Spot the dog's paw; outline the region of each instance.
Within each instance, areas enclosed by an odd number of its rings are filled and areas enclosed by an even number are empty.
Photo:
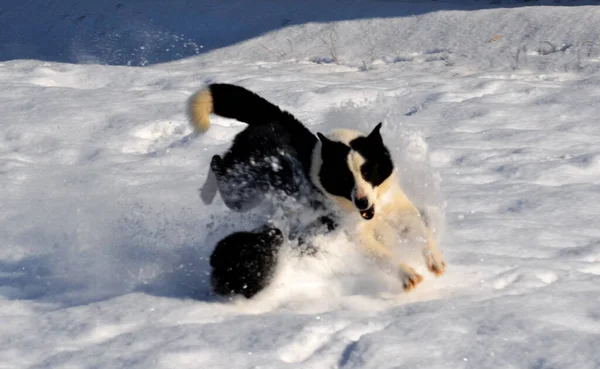
[[[445,272],[446,264],[442,257],[439,253],[429,252],[425,252],[425,258],[426,264],[429,270],[437,277],[442,276]]]
[[[210,205],[214,199],[218,191],[218,186],[217,179],[213,171],[209,169],[208,173],[207,178],[203,186],[199,191],[200,196],[202,200],[205,205]]]
[[[400,277],[403,287],[404,291],[408,292],[416,287],[424,278],[413,269],[413,268],[403,264],[400,264]]]

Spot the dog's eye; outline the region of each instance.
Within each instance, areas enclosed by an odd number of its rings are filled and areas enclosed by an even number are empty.
[[[366,179],[370,176],[371,172],[371,169],[367,166],[363,166],[361,169],[361,173],[362,177]]]
[[[354,177],[351,175],[345,175],[344,177],[343,175],[342,182],[350,183],[354,183]]]

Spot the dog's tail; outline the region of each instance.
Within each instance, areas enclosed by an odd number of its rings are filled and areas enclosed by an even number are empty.
[[[210,126],[210,113],[228,118],[232,118],[250,125],[259,125],[275,121],[282,118],[286,113],[275,105],[254,93],[242,87],[229,84],[211,84],[207,88],[200,90],[191,96],[188,102],[188,115],[190,122],[197,132],[202,133],[206,132]]]

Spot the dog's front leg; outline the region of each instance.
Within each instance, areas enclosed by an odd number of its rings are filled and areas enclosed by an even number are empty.
[[[410,266],[402,262],[398,262],[392,252],[381,242],[377,239],[375,231],[372,227],[367,226],[362,229],[360,233],[361,235],[360,240],[361,244],[368,252],[376,257],[381,261],[391,262],[398,265],[399,271],[399,276],[404,290],[409,291],[416,287],[424,278],[419,274]]]
[[[444,274],[446,265],[438,247],[437,242],[431,229],[428,225],[425,218],[421,213],[401,190],[398,188],[394,195],[391,205],[386,208],[385,212],[396,217],[396,222],[407,231],[409,235],[417,239],[423,245],[422,252],[426,264],[429,270],[437,276]]]
[[[432,231],[427,225],[421,214],[414,206],[404,218],[404,223],[410,231],[414,232],[417,239],[423,245],[422,252],[426,264],[429,270],[437,276],[444,275],[446,264],[440,252],[436,241]]]
[[[429,270],[437,276],[442,276],[445,272],[446,264],[440,252],[436,241],[432,233],[428,228],[423,225],[425,228],[426,237],[427,239],[426,246],[423,251],[423,256],[425,260],[427,266]]]

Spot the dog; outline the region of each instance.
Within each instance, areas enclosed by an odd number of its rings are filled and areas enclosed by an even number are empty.
[[[390,153],[382,140],[380,123],[368,134],[346,129],[335,130],[326,135],[320,133],[314,134],[291,114],[245,88],[229,84],[213,84],[193,94],[188,100],[187,111],[190,122],[197,134],[202,134],[210,128],[210,114],[238,120],[249,125],[235,136],[231,147],[223,156],[213,155],[207,180],[201,191],[202,200],[209,205],[219,191],[226,206],[235,211],[248,211],[269,198],[277,200],[290,197],[307,208],[322,213],[314,222],[300,227],[296,232],[301,240],[307,239],[317,230],[331,231],[337,227],[341,218],[357,213],[362,218],[356,232],[360,245],[379,259],[397,264],[403,288],[408,291],[417,286],[423,279],[413,268],[397,260],[393,252],[393,246],[382,242],[382,234],[401,227],[405,234],[422,241],[422,252],[428,269],[437,276],[444,274],[445,263],[439,251],[435,237],[425,218],[401,189]],[[250,249],[259,245],[261,252],[267,250],[275,256],[283,241],[283,237],[269,237],[274,228],[264,227],[255,231],[234,233],[219,242],[214,251],[219,253],[221,262],[213,264],[213,290],[222,295],[227,288],[232,292],[252,296],[268,283],[276,258],[246,257],[260,276],[251,288],[245,283],[239,283],[240,276],[221,272],[233,268],[241,269],[238,256],[240,244]],[[243,285],[254,293],[247,294],[231,287],[221,287]],[[231,262],[225,257],[230,252]]]

